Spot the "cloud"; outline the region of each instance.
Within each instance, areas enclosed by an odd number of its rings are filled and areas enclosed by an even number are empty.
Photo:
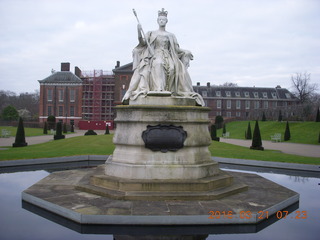
[[[118,59],[123,65],[132,61],[131,52],[137,43],[136,21],[131,8],[135,8],[145,32],[157,29],[157,11],[163,7],[169,11],[167,30],[175,34],[181,47],[192,51],[194,58],[189,69],[193,82],[220,84],[227,82],[235,82],[242,86],[260,86],[273,87],[279,84],[285,87],[290,87],[290,76],[296,72],[310,71],[313,82],[319,81],[320,73],[318,65],[320,61],[319,47],[320,43],[320,1],[310,0],[264,0],[260,1],[248,0],[241,1],[231,0],[200,0],[196,1],[188,0],[183,1],[183,8],[181,8],[182,1],[120,0],[115,4],[103,0],[81,1],[67,1],[31,0],[27,1],[4,0],[0,1],[0,26],[2,30],[0,40],[0,83],[2,89],[16,91],[32,91],[39,88],[37,80],[48,76],[52,68],[60,70],[60,62],[68,61],[84,70],[102,69],[111,71]]]

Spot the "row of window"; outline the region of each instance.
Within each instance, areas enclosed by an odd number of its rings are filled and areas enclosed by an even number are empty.
[[[70,89],[69,92],[69,96],[70,102],[75,102],[76,98],[76,94],[75,89]],[[52,102],[53,98],[53,89],[47,89],[47,101]],[[64,91],[63,89],[59,89],[58,92],[58,100],[59,102],[63,102],[64,100]]]
[[[269,108],[269,102],[267,101],[255,101],[246,100],[244,103],[245,109],[249,109],[252,107],[252,103],[254,109],[258,109],[262,107],[262,108],[267,109]],[[237,109],[241,109],[241,102],[244,102],[240,100],[236,100],[235,103],[235,108]],[[231,109],[232,105],[232,100],[226,100],[226,107],[227,109]],[[222,100],[216,100],[217,105],[215,106],[219,109],[222,108]],[[278,106],[278,102],[274,101],[273,100],[271,108],[277,108]],[[287,106],[287,102],[283,102],[283,106]]]
[[[271,92],[271,95],[273,99],[277,99],[277,93],[275,92]],[[231,91],[225,91],[225,96],[227,97],[231,97]],[[262,98],[268,98],[268,93],[266,92],[262,92]],[[255,98],[259,98],[259,92],[253,92],[254,99]],[[204,97],[208,97],[208,95],[207,91],[202,91],[202,96]],[[221,91],[215,91],[216,97],[221,97]],[[248,98],[250,97],[250,93],[248,92],[244,92],[244,97]],[[286,98],[289,99],[291,98],[291,95],[289,93],[285,93]],[[235,94],[236,97],[240,97],[240,92],[238,91],[236,91]]]
[[[58,106],[58,116],[65,116],[65,115],[73,117],[75,116],[75,108],[74,106],[70,106],[69,109],[69,113],[65,113],[64,110],[64,106]],[[53,106],[48,106],[47,109],[47,114],[48,116],[55,115],[53,111]]]

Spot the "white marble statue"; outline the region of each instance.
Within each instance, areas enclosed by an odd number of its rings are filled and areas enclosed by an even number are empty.
[[[204,106],[204,102],[201,95],[193,91],[192,82],[187,69],[189,66],[189,61],[193,59],[193,55],[190,51],[181,49],[174,34],[167,32],[165,28],[168,21],[167,16],[168,12],[163,9],[158,12],[158,17],[157,21],[159,25],[159,30],[144,33],[138,19],[138,36],[139,44],[133,49],[133,68],[134,72],[128,90],[122,100],[124,103],[135,99],[141,95],[145,96],[149,93],[157,94],[161,95],[161,93],[176,96],[195,98],[197,105]],[[134,10],[134,14],[137,16]]]

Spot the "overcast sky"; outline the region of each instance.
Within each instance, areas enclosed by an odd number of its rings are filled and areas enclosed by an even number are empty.
[[[297,72],[310,72],[312,82],[320,84],[320,0],[160,0],[87,0],[0,0],[0,90],[8,90],[16,92],[32,92],[40,87],[38,81],[50,75],[52,69],[59,71],[61,62],[70,62],[72,72],[77,65],[81,70],[103,69],[111,72],[118,59],[122,65],[132,62],[132,50],[138,43],[136,26],[137,22],[132,12],[132,7],[136,10],[144,31],[156,30],[158,26],[156,21],[158,9],[165,8],[168,12],[167,31],[175,33],[181,48],[189,50],[193,53],[194,59],[190,64],[189,72],[194,85],[199,82],[203,85],[208,82],[218,85],[227,82],[236,83],[240,86],[273,87],[279,85],[291,89],[291,76]]]

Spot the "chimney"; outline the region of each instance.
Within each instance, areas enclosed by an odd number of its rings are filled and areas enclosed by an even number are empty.
[[[70,63],[66,62],[65,63],[61,63],[61,71],[70,71]]]
[[[197,82],[197,86],[200,86],[200,82]]]
[[[75,69],[75,75],[80,78],[82,73],[79,67],[76,66]]]
[[[120,66],[120,61],[117,61],[116,64],[115,68],[119,68]]]
[[[281,87],[282,86],[278,85],[277,84],[276,89],[280,89]]]
[[[210,82],[207,82],[207,87],[210,87]]]

